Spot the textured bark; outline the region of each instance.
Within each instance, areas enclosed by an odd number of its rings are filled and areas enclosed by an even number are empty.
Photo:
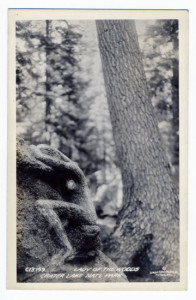
[[[175,140],[174,143],[175,141],[173,152],[174,153],[173,158],[173,163],[174,165],[178,165],[179,163],[179,136],[177,135],[177,131],[179,131],[179,63],[178,50],[179,48],[178,37],[175,37],[173,40],[173,49],[176,56],[172,61],[173,75],[171,82],[172,84],[172,100],[173,120],[173,128]]]
[[[52,101],[51,95],[51,76],[49,70],[48,72],[48,68],[50,65],[50,61],[49,63],[51,51],[51,31],[52,21],[48,20],[46,20],[46,44],[45,48],[46,60],[46,73],[45,92],[45,129],[47,133],[47,135],[45,141],[48,144],[50,144],[50,139],[51,141],[50,134],[51,136],[50,129],[50,117]]]
[[[124,20],[98,20],[96,22],[106,90],[117,156],[122,175],[123,185],[123,206],[118,219],[118,225],[105,249],[112,260],[116,262],[119,266],[132,265],[140,266],[143,273],[145,269],[151,270],[161,268],[165,266],[171,269],[178,270],[179,258],[179,203],[178,198],[174,190],[168,170],[168,163],[165,155],[149,93],[143,67],[134,21]]]
[[[17,145],[17,277],[19,282],[77,282],[118,281],[126,281],[126,277],[122,272],[118,272],[119,276],[113,278],[105,277],[104,267],[116,267],[113,262],[100,251],[99,228],[96,224],[96,217],[94,207],[89,195],[85,177],[83,173],[77,165],[57,150],[46,145],[34,146],[25,145],[23,141],[20,140]],[[101,278],[97,277],[89,277],[85,271],[80,278],[70,276],[76,273],[74,268],[100,268]],[[45,268],[44,273],[29,273],[24,270],[29,267],[40,268]],[[53,274],[64,273],[64,277],[59,279],[48,277],[43,277],[47,274]],[[72,250],[71,255],[67,256],[70,244]],[[71,275],[67,278],[67,274]]]

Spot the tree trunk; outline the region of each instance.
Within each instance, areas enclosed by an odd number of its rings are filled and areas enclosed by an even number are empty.
[[[173,72],[173,76],[171,81],[172,85],[172,99],[173,119],[173,128],[175,140],[174,141],[175,144],[174,145],[173,154],[174,152],[173,159],[173,163],[174,165],[178,165],[179,163],[179,138],[177,134],[177,133],[179,130],[179,66],[178,49],[179,47],[178,38],[177,35],[174,39],[173,37],[173,50],[175,54],[176,57],[172,59],[173,65],[172,64]]]
[[[48,70],[49,64],[50,66],[49,59],[50,54],[51,50],[50,48],[51,46],[51,22],[53,21],[46,20],[46,62],[46,81],[45,86],[46,90],[45,99],[46,106],[45,107],[45,125],[46,135],[45,140],[46,144],[50,144],[51,143],[51,139],[50,128],[51,127],[50,122],[51,107],[52,101],[50,93],[51,93],[51,76],[49,71]]]
[[[117,227],[105,248],[107,255],[120,266],[131,265],[140,266],[142,272],[149,271],[165,267],[178,271],[179,249],[179,203],[178,198],[174,190],[168,170],[168,164],[163,147],[148,89],[146,80],[134,22],[129,20],[98,20],[96,22],[106,90],[117,156],[122,175],[123,187],[123,206],[119,215]]]

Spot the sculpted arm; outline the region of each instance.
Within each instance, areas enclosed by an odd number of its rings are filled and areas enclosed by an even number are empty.
[[[63,256],[64,260],[69,260],[73,258],[76,254],[70,242],[66,232],[66,228],[69,222],[76,223],[80,228],[81,232],[89,237],[96,237],[99,232],[99,227],[95,224],[94,220],[90,214],[85,212],[83,208],[76,204],[56,200],[48,199],[40,199],[35,202],[35,206],[47,221],[49,224],[50,228],[53,228],[60,241],[65,252]]]
[[[85,178],[83,173],[76,163],[73,162],[59,151],[47,145],[31,146],[21,144],[18,148],[18,169],[24,173],[30,171],[30,175],[36,176],[42,180],[46,181],[52,188],[58,192],[59,197],[55,198],[51,196],[47,197],[42,196],[35,199],[34,205],[35,209],[46,221],[48,225],[48,230],[53,232],[57,237],[61,245],[61,251],[53,257],[56,264],[57,259],[56,256],[58,256],[65,261],[69,261],[82,252],[88,254],[88,247],[90,252],[94,248],[99,244],[98,240],[99,228],[96,224],[95,210],[92,202],[88,195],[88,189]]]

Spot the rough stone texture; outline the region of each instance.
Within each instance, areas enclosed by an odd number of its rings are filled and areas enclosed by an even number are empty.
[[[31,273],[26,273],[23,277],[23,282],[66,282],[68,283],[73,282],[113,282],[127,282],[127,278],[109,258],[100,251],[98,251],[97,255],[93,258],[85,259],[84,261],[81,259],[76,259],[66,263],[59,265],[55,265],[46,268],[45,272]],[[110,271],[107,271],[109,267]]]
[[[47,272],[71,272],[76,267],[91,266],[102,267],[113,263],[100,252],[99,228],[96,224],[96,216],[94,207],[88,194],[88,188],[83,173],[77,165],[57,150],[46,145],[32,146],[27,146],[21,139],[17,143],[17,246],[17,267],[18,281],[47,281],[52,279],[41,279],[38,274],[30,274],[25,272],[25,267],[44,267]],[[86,278],[84,276],[79,280],[84,281],[96,281],[96,278]],[[123,273],[120,280],[126,280]],[[74,283],[77,279],[68,279]]]
[[[159,270],[163,267],[179,272],[179,201],[168,171],[168,163],[164,152],[155,114],[151,102],[144,71],[134,21],[126,20],[99,20],[97,22],[98,37],[103,69],[105,84],[118,160],[121,171],[123,184],[123,207],[119,215],[116,229],[105,245],[105,251],[110,258],[120,266],[132,265],[140,266],[145,277],[145,271]],[[176,274],[172,280],[179,280]]]

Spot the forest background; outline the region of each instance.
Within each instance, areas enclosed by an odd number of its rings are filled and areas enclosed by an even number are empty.
[[[16,23],[16,36],[17,40],[16,55],[17,68],[16,72],[17,94],[17,135],[23,138],[28,144],[48,144],[58,149],[78,163],[87,178],[92,198],[95,204],[98,217],[98,222],[101,227],[101,237],[104,244],[116,225],[117,217],[122,205],[122,184],[118,161],[116,157],[111,125],[105,90],[98,44],[95,22],[91,21],[48,21],[24,21]],[[153,21],[136,21],[137,32],[146,76],[148,83],[152,101],[158,120],[158,124],[168,161],[169,171],[178,190],[179,156],[178,77],[178,24],[176,20],[155,20]]]

